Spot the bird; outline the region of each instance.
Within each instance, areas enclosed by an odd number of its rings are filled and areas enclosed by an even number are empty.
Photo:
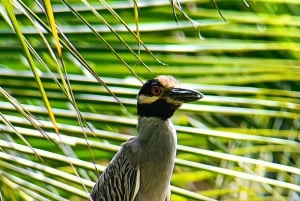
[[[137,127],[138,135],[123,143],[120,149],[113,158],[96,182],[90,194],[90,201],[170,201],[170,182],[175,162],[176,155],[177,137],[176,131],[174,126],[170,119],[176,110],[184,103],[198,100],[202,98],[203,94],[197,91],[189,89],[179,88],[179,83],[172,75],[160,75],[145,82],[139,91],[137,97],[137,108],[138,122]]]

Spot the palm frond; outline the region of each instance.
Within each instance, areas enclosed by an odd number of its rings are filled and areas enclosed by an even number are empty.
[[[136,134],[135,98],[142,81],[158,74],[171,74],[177,77],[184,86],[198,90],[205,94],[205,100],[185,105],[173,117],[178,133],[178,153],[172,183],[173,200],[297,200],[300,190],[299,85],[299,32],[298,1],[222,1],[200,0],[127,2],[123,1],[51,1],[37,2],[20,0],[12,2],[3,0],[0,11],[4,22],[0,26],[0,132],[0,200],[79,200],[88,198],[89,192],[97,178],[122,143]],[[45,92],[41,94],[41,85]]]

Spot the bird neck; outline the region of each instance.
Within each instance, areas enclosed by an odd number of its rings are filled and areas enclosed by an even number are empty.
[[[138,119],[138,134],[139,132],[138,138],[140,142],[154,143],[158,141],[162,143],[164,143],[165,140],[169,141],[170,139],[172,140],[177,137],[176,136],[176,131],[172,122],[168,119],[164,120],[159,117],[148,117],[140,116]]]

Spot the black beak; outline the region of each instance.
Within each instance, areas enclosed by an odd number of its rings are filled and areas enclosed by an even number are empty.
[[[193,90],[178,88],[174,88],[169,92],[168,97],[176,101],[182,102],[182,103],[195,101],[200,99],[204,97],[205,96],[201,93]]]

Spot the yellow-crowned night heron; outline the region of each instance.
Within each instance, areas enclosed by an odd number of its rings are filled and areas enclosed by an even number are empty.
[[[104,172],[99,178],[91,192],[90,199],[94,201],[163,201],[168,200],[170,180],[174,166],[174,162],[176,155],[176,146],[177,142],[176,131],[172,123],[169,119],[173,114],[183,103],[197,100],[202,98],[202,94],[193,90],[178,88],[178,82],[171,76],[161,75],[144,83],[138,94],[137,101],[137,113],[139,116],[137,129],[138,129],[138,137],[133,138],[123,144],[121,148],[112,160]]]

